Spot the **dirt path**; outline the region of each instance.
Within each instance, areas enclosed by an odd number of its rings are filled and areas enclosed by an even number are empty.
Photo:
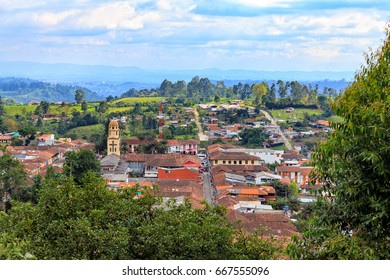
[[[208,136],[203,133],[202,125],[200,124],[199,119],[199,114],[197,110],[197,108],[195,108],[194,111],[195,121],[198,128],[198,132],[199,140],[202,141],[208,141]]]

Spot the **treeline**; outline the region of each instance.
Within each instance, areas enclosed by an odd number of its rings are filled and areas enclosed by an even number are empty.
[[[24,78],[0,78],[0,93],[3,97],[11,99],[22,103],[26,103],[32,100],[36,100],[40,101],[43,100],[49,102],[56,102],[61,101],[74,102],[74,94],[77,89],[80,89],[80,87],[58,84],[52,84],[40,81]],[[86,100],[91,101],[97,100],[101,99],[97,94],[87,89],[83,88],[85,95]]]
[[[308,106],[314,108],[321,101],[320,95],[326,98],[339,96],[342,92],[326,86],[320,91],[318,84],[313,85],[311,84],[301,83],[297,81],[285,81],[279,80],[275,82],[247,83],[238,82],[236,85],[226,86],[224,81],[217,81],[213,83],[207,78],[201,78],[197,75],[188,84],[183,80],[173,82],[166,79],[163,81],[158,89],[142,90],[131,89],[124,93],[121,97],[138,96],[153,96],[176,97],[181,104],[190,106],[194,103],[215,101],[219,102],[220,98],[231,98],[244,100],[253,98],[255,106],[263,105],[269,108],[282,108],[290,106],[299,107],[304,107]]]

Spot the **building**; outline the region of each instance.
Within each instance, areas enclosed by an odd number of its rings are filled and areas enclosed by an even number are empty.
[[[40,146],[47,146],[54,145],[55,143],[55,141],[54,134],[44,134],[38,137],[37,138],[37,145]]]
[[[231,149],[227,149],[223,151],[226,152],[242,152],[253,156],[260,157],[263,161],[264,159],[264,163],[271,164],[277,163],[279,164],[281,163],[282,155],[285,154],[283,150],[262,149],[237,148],[233,148]]]
[[[241,152],[224,152],[218,151],[209,154],[209,158],[212,165],[221,165],[219,164],[228,165],[262,165],[264,162],[260,157],[254,156]]]
[[[111,120],[109,124],[108,130],[107,147],[107,155],[115,154],[119,156],[120,156],[120,142],[119,125],[117,121],[115,120]]]
[[[172,169],[179,168],[187,168],[197,170],[201,167],[201,165],[199,157],[192,155],[170,154],[155,154],[153,157],[144,162],[145,171],[144,172],[144,178],[158,178],[158,172],[159,168],[168,168]]]
[[[198,149],[200,142],[197,140],[167,140],[168,153],[173,153],[186,154],[195,155],[198,153]]]

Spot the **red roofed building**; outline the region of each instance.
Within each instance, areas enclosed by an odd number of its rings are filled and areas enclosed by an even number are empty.
[[[158,179],[161,180],[169,180],[173,179],[180,180],[193,180],[197,182],[202,182],[201,175],[199,172],[192,169],[182,168],[173,169],[163,168],[158,168]]]

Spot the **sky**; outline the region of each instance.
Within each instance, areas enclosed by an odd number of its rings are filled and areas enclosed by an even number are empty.
[[[168,70],[216,68],[221,69],[239,69],[273,71],[356,71],[364,62],[364,55],[370,48],[375,49],[383,43],[385,26],[390,19],[390,1],[340,0],[321,1],[305,0],[163,0],[154,1],[142,0],[118,1],[93,0],[0,0],[0,61],[26,61],[46,63],[69,63],[87,65],[133,66],[148,69],[163,69]]]

